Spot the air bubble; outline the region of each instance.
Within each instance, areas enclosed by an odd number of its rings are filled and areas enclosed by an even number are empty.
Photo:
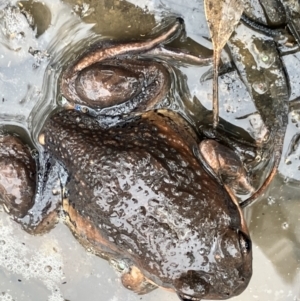
[[[267,62],[269,60],[269,56],[265,54],[264,53],[261,57],[261,58],[263,62]]]
[[[52,267],[48,265],[46,266],[45,266],[44,270],[46,270],[44,271],[48,273],[52,271]]]
[[[59,191],[57,189],[53,189],[52,192],[53,195],[58,195],[59,193]]]
[[[290,178],[289,180],[289,177],[285,177],[283,181],[285,184],[289,182]]]
[[[123,262],[119,262],[118,268],[122,271],[125,270],[126,266]]]
[[[7,293],[3,292],[0,294],[0,301],[14,301],[16,300],[12,298],[12,296]]]
[[[218,252],[217,252],[214,257],[216,258],[214,259],[218,262],[220,262],[222,258],[221,257],[220,253]]]
[[[267,199],[268,205],[273,205],[275,202],[275,198],[271,196],[270,195]]]
[[[255,160],[258,164],[260,162],[262,158],[260,157],[262,156],[258,155],[255,157]]]
[[[287,222],[283,222],[281,227],[282,227],[283,230],[287,230],[289,228],[289,224]]]
[[[256,81],[258,82],[254,82],[252,86],[255,91],[259,94],[263,94],[266,93],[268,89],[268,85],[264,82],[260,82]]]
[[[199,251],[200,255],[204,255],[205,253],[205,249],[203,248],[202,247]]]

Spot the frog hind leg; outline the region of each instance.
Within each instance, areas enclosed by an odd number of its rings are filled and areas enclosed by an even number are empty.
[[[124,287],[131,290],[140,295],[149,293],[150,292],[157,288],[157,285],[155,285],[149,281],[147,279],[143,274],[137,267],[133,266],[127,272],[122,274],[121,279],[122,283]]]

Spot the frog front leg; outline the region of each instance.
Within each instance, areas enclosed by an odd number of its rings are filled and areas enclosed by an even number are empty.
[[[204,163],[206,167],[209,171],[224,186],[230,195],[235,194],[241,193],[246,194],[250,194],[254,193],[254,189],[249,182],[245,169],[241,161],[235,152],[229,148],[214,140],[208,139],[202,141],[199,145],[200,154]]]
[[[245,169],[241,161],[235,152],[229,148],[221,144],[214,140],[207,139],[202,141],[199,145],[200,156],[205,166],[208,170],[224,187],[230,196],[232,200],[236,205],[241,215],[243,214],[239,205],[236,195],[237,193],[241,193],[250,195],[254,194],[255,190],[249,182]],[[242,227],[245,231],[245,233],[248,233],[247,226],[244,220],[242,222]]]

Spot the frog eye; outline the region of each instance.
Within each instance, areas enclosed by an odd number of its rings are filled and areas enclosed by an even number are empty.
[[[250,239],[248,235],[241,231],[238,232],[239,236],[239,241],[241,253],[244,255],[246,255],[250,253],[252,249],[252,244]]]

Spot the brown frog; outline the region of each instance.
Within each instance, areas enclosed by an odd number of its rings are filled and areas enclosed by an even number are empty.
[[[176,292],[181,300],[224,299],[240,294],[249,283],[252,273],[252,257],[251,242],[243,215],[234,194],[235,187],[248,187],[241,163],[232,150],[212,140],[197,136],[189,124],[177,113],[166,110],[152,110],[155,104],[163,98],[170,85],[168,71],[162,64],[137,61],[127,58],[134,53],[149,49],[164,41],[177,32],[181,25],[178,20],[172,28],[152,41],[112,45],[105,48],[98,47],[81,57],[65,71],[62,77],[61,92],[69,101],[68,108],[55,113],[48,119],[38,141],[43,145],[47,168],[38,164],[36,168],[41,169],[35,202],[31,209],[21,215],[12,214],[28,231],[36,233],[50,228],[56,220],[55,215],[61,208],[65,221],[81,243],[98,255],[109,260],[120,273],[124,286],[138,293],[145,293],[159,286]],[[62,188],[52,207],[48,192],[53,189],[55,174]],[[117,115],[125,112],[128,116],[123,115],[115,122],[103,128],[103,119],[107,118],[104,114]],[[0,193],[1,198],[9,193],[22,193],[28,185],[21,185],[18,192],[8,192],[6,186]],[[27,197],[28,207],[32,205],[33,190]],[[34,162],[31,158],[30,170],[35,173]],[[24,177],[30,187],[31,183],[30,177]],[[134,91],[122,92],[125,86]],[[104,90],[104,96],[98,92],[98,88]],[[0,153],[6,152],[1,143]],[[19,160],[17,155],[9,161]],[[39,202],[46,195],[47,201]]]

